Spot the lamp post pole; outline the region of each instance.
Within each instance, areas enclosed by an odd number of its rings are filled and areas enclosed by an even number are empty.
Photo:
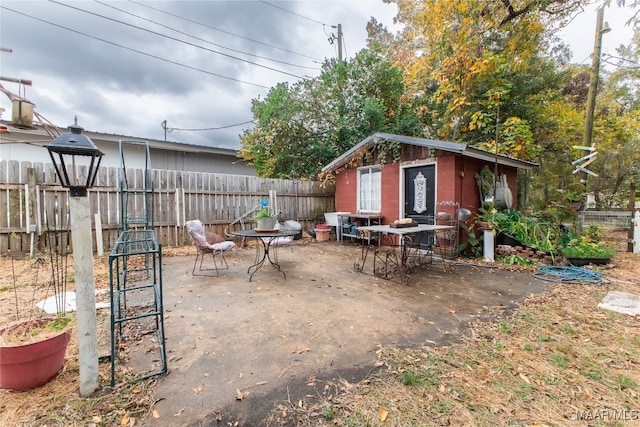
[[[89,198],[85,196],[71,196],[69,200],[70,218],[73,229],[71,235],[73,250],[75,287],[77,307],[77,325],[79,353],[80,395],[85,396],[91,395],[99,388],[99,364],[97,338],[97,327],[92,243]]]
[[[71,239],[73,250],[77,319],[78,349],[80,384],[80,394],[87,397],[99,389],[99,369],[93,255],[91,228],[90,205],[86,190],[94,185],[102,154],[88,137],[82,135],[82,128],[78,126],[76,118],[75,124],[69,127],[71,132],[62,134],[46,147],[51,157],[52,162],[62,186],[69,189],[69,206],[70,222],[72,226]],[[82,180],[76,163],[87,163],[86,181]]]

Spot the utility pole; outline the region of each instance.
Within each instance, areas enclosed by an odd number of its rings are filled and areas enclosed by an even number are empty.
[[[342,45],[343,47],[342,37],[343,39],[342,29],[342,25],[338,23],[337,27],[338,31],[338,39],[337,37],[338,45],[338,59],[341,64],[343,60]]]
[[[330,28],[337,28],[337,30],[338,34],[336,38],[336,35],[332,33],[328,40],[330,44],[333,44],[335,40],[337,40],[338,46],[338,59],[339,63],[342,63],[343,59],[343,54],[342,50],[343,42],[342,26],[341,24],[337,24],[337,26],[333,26]]]
[[[602,39],[602,35],[610,31],[608,24],[603,26],[604,12],[604,8],[598,8],[597,13],[596,31],[595,35],[594,48],[592,56],[592,64],[590,72],[590,80],[587,99],[587,107],[584,132],[583,137],[583,147],[589,147],[592,145],[592,136],[594,116],[596,98],[598,86],[601,51]],[[585,171],[584,182],[586,187],[587,175]]]

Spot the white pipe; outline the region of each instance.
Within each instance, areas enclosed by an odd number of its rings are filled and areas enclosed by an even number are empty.
[[[484,248],[483,252],[484,256],[484,261],[494,262],[495,258],[494,255],[495,241],[494,230],[484,230]]]

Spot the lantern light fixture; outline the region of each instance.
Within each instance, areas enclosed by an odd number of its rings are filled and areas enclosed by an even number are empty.
[[[97,174],[103,154],[94,144],[89,137],[82,134],[83,128],[77,124],[77,117],[75,117],[74,124],[69,126],[70,133],[62,134],[52,142],[45,146],[47,149],[52,160],[58,178],[62,186],[70,189],[70,195],[74,197],[85,197],[87,194],[87,189],[94,185]],[[86,181],[80,176],[78,168],[86,165]]]

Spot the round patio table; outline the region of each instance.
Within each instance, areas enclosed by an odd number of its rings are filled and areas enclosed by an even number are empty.
[[[247,271],[249,275],[249,281],[251,281],[254,274],[268,261],[274,268],[282,273],[286,280],[286,275],[279,265],[277,258],[277,248],[276,239],[289,237],[293,238],[299,231],[295,230],[279,229],[275,230],[260,230],[252,229],[250,230],[235,230],[231,234],[239,237],[254,238],[260,243],[256,245],[256,255],[254,264],[249,267]]]

